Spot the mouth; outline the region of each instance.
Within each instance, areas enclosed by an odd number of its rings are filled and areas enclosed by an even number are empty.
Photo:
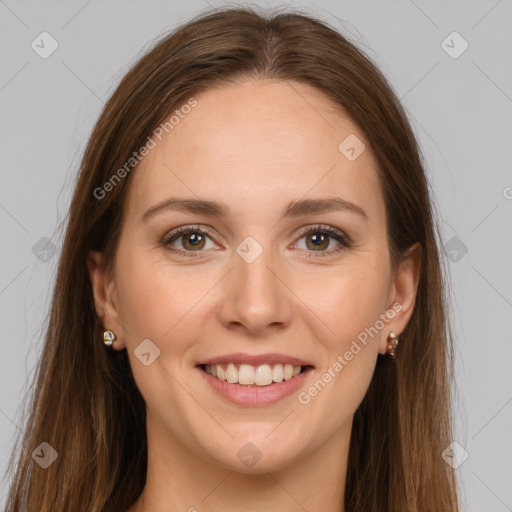
[[[201,362],[196,366],[201,375],[215,392],[222,397],[235,404],[244,407],[254,407],[270,405],[279,401],[297,391],[314,372],[315,367],[307,362],[299,359],[280,354],[269,354],[258,356],[253,356],[245,354],[232,354],[227,356]]]
[[[221,381],[225,381],[231,384],[254,387],[263,387],[293,379],[299,375],[313,368],[311,365],[293,365],[288,363],[284,364],[280,363],[274,364],[270,364],[266,363],[256,366],[248,364],[238,364],[231,362],[226,364],[202,364],[198,367],[207,374]]]

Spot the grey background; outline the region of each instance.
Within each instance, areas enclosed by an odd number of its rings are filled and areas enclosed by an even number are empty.
[[[456,339],[458,401],[453,405],[458,430],[455,439],[470,455],[457,470],[463,490],[463,510],[479,512],[512,512],[512,381],[510,366],[512,359],[512,214],[512,58],[512,1],[328,1],[306,2],[292,1],[291,8],[301,8],[328,21],[361,46],[385,73],[406,107],[423,150],[439,213],[452,287],[453,317]],[[123,74],[152,41],[208,6],[204,0],[135,2],[131,1],[89,1],[47,2],[0,0],[0,59],[1,157],[0,220],[2,237],[0,275],[1,354],[0,399],[0,471],[5,471],[14,435],[21,425],[20,408],[28,378],[33,375],[57,264],[61,233],[80,156],[101,108]],[[43,30],[49,32],[60,46],[51,56],[44,60],[30,46]],[[469,48],[456,59],[447,54],[441,43],[455,30],[468,42]],[[8,482],[1,481],[0,505],[4,503]],[[461,40],[445,43],[460,49]]]

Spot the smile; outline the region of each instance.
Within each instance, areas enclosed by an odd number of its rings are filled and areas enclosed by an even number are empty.
[[[254,386],[267,386],[273,383],[278,383],[284,380],[287,381],[300,374],[304,367],[298,365],[294,366],[290,364],[264,364],[257,366],[247,364],[243,364],[227,363],[229,364],[204,365],[204,371],[210,375],[222,381],[227,381],[227,383]]]
[[[281,354],[263,354],[258,356],[245,354],[231,354],[201,362],[196,367],[215,394],[239,406],[246,407],[261,407],[276,403],[300,389],[314,372],[314,366],[303,360]]]

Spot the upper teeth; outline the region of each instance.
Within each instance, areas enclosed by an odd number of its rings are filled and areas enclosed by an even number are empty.
[[[277,364],[273,365],[265,364],[256,367],[246,364],[240,364],[238,368],[234,363],[229,363],[227,367],[219,364],[213,365],[205,365],[205,371],[214,377],[235,384],[253,385],[264,386],[272,384],[272,382],[280,382],[283,380],[289,380],[293,377],[297,376],[301,371],[301,366],[293,366],[290,364]]]

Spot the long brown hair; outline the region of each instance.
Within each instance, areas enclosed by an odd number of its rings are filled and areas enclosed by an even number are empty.
[[[402,106],[382,74],[362,51],[328,24],[299,11],[265,13],[254,7],[207,10],[160,41],[129,70],[104,108],[86,147],[70,208],[43,350],[34,380],[21,448],[12,452],[11,466],[15,468],[7,504],[7,512],[105,511],[125,512],[141,493],[145,484],[147,455],[144,402],[132,376],[126,351],[106,352],[102,342],[103,327],[96,313],[85,257],[92,250],[104,252],[111,270],[119,237],[130,173],[99,199],[97,191],[143,146],[156,127],[176,108],[207,87],[246,78],[287,80],[312,85],[345,110],[366,136],[379,165],[379,178],[385,198],[389,245],[394,268],[401,262],[406,251],[417,241],[421,246],[422,257],[415,309],[398,345],[396,361],[379,356],[371,384],[354,417],[345,488],[346,512],[458,511],[455,472],[440,456],[451,441],[452,425],[450,402],[453,353],[435,215],[419,147]],[[58,460],[45,469],[33,463],[32,452],[44,441],[58,452]]]

